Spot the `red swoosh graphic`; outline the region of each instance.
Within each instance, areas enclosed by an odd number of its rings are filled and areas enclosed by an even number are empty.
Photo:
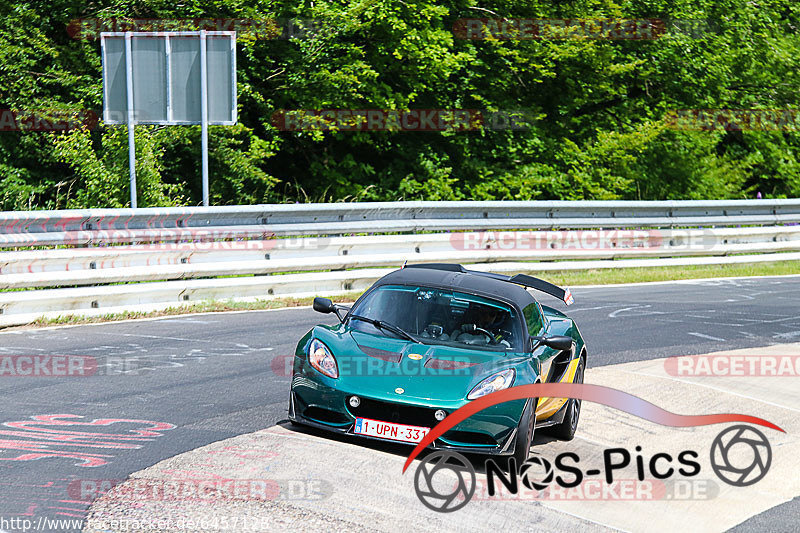
[[[512,400],[547,397],[554,398],[573,398],[602,404],[628,413],[661,425],[675,427],[690,427],[732,422],[742,422],[754,424],[785,432],[782,428],[761,418],[743,414],[681,415],[667,411],[634,395],[615,389],[598,385],[559,383],[539,383],[518,386],[496,392],[474,400],[452,413],[433,428],[413,450],[403,467],[403,473],[422,450],[447,431],[471,416],[489,407]]]

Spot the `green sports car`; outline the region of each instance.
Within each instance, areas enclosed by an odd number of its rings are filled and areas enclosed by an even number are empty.
[[[523,273],[511,276],[468,270],[457,264],[419,264],[402,268],[381,278],[348,309],[323,298],[315,298],[314,310],[338,315],[340,323],[334,326],[317,325],[298,342],[293,365],[289,406],[290,421],[344,434],[416,444],[445,416],[478,397],[513,386],[546,382],[582,383],[587,349],[574,321],[554,308],[539,304],[529,289],[539,290],[572,304],[571,292]],[[559,398],[540,398],[505,402],[475,414],[434,441],[433,447],[453,449],[462,452],[513,456],[519,465],[527,458],[535,428],[545,428],[559,438],[569,440],[574,436],[580,413],[580,400]]]

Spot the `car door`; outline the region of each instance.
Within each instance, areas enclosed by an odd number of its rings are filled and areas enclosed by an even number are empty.
[[[547,322],[539,304],[536,302],[530,304],[523,309],[523,315],[529,335],[534,336],[544,336],[547,332]],[[546,382],[550,374],[552,364],[555,358],[560,353],[556,350],[539,344],[533,352],[539,361],[541,371],[540,374],[542,382]],[[545,419],[553,413],[555,407],[563,402],[549,398],[540,398],[536,412],[537,420]]]

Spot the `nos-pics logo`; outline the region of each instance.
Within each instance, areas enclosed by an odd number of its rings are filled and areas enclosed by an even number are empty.
[[[699,454],[691,450],[682,451],[675,458],[665,453],[656,453],[648,458],[639,453],[642,449],[637,446],[634,454],[623,448],[605,449],[603,455],[603,469],[581,469],[578,455],[571,452],[561,453],[555,460],[555,465],[543,457],[533,457],[518,466],[513,459],[509,459],[509,469],[503,469],[491,458],[485,464],[488,494],[495,495],[496,483],[500,483],[512,494],[517,494],[520,483],[526,488],[542,491],[554,482],[564,488],[576,487],[588,476],[603,474],[607,483],[614,483],[614,471],[635,465],[640,482],[648,475],[656,479],[666,479],[676,474],[691,477],[700,474]],[[460,454],[449,450],[440,450],[430,454],[421,461],[415,473],[414,483],[417,496],[426,507],[439,512],[452,512],[462,508],[471,500],[476,490],[476,472],[470,461]],[[747,425],[735,425],[720,432],[714,440],[710,450],[710,463],[719,480],[736,487],[745,487],[755,484],[766,476],[772,461],[772,449],[766,437],[761,431]]]

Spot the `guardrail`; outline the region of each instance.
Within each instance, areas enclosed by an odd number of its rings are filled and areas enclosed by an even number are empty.
[[[180,208],[106,209],[12,212],[0,213],[0,247],[70,244],[85,245],[107,242],[132,242],[149,240],[184,240],[188,230],[223,231],[230,230],[252,238],[267,233],[275,236],[393,232],[480,230],[499,229],[554,229],[612,227],[648,227],[766,225],[796,223],[800,217],[800,199],[777,200],[669,201],[618,201],[418,202],[297,204]]]
[[[309,204],[186,208],[0,212],[0,248],[11,249],[0,253],[0,290],[35,289],[0,293],[0,326],[24,323],[38,316],[70,313],[97,314],[123,310],[152,309],[208,299],[304,296],[361,290],[403,261],[481,263],[484,270],[534,272],[550,270],[793,260],[800,258],[800,215],[800,200],[607,202],[418,202]]]

